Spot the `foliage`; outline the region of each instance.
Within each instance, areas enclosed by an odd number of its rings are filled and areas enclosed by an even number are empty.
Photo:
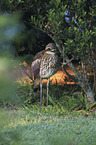
[[[88,106],[88,102],[86,96],[79,86],[75,85],[72,85],[64,84],[64,86],[56,84],[53,85],[50,81],[49,91],[50,89],[49,94],[49,105],[55,106],[55,105],[57,106],[61,106],[61,108],[63,107],[69,110],[75,110],[86,109]],[[21,87],[18,88],[17,95],[19,99],[21,105],[22,103],[22,106],[24,102],[24,105],[30,108],[32,104],[37,105],[35,104],[40,105],[40,96],[39,87],[37,91],[38,92],[34,92],[33,87],[33,82],[30,83],[32,84],[31,87],[27,80],[23,80],[22,82],[21,80],[22,84]],[[46,91],[46,83],[43,83],[43,106],[46,106],[46,96],[47,92]],[[70,87],[70,91],[69,89]]]
[[[28,0],[8,0],[10,1],[5,0],[0,2],[0,6],[1,14],[6,13],[8,15],[12,15],[18,11],[19,11],[19,15],[21,15],[21,21],[23,22],[24,26],[22,29],[22,36],[16,37],[13,43],[15,47],[15,54],[16,56],[20,55],[20,56],[28,54],[35,54],[39,51],[43,49],[44,49],[46,44],[51,41],[50,36],[49,38],[46,34],[39,30],[35,28],[33,24],[32,25],[30,24],[31,16],[41,17],[42,15],[44,16],[47,12],[47,11],[46,7],[49,2],[48,0],[47,1],[43,0],[42,2],[37,0],[32,0],[34,1]],[[30,55],[30,60],[32,60],[31,56]]]
[[[3,15],[5,14],[0,15],[0,54],[1,56],[3,52],[3,56],[5,54],[11,56],[11,57],[14,56],[14,50],[15,52],[12,42],[15,38],[15,37],[20,35],[20,32],[23,27],[23,24],[19,23],[20,19],[20,14],[18,17],[18,12],[17,14],[11,15],[5,15],[7,14]]]
[[[32,17],[32,21],[35,25],[36,26],[40,27],[40,29],[44,29],[48,34],[48,35],[52,37],[54,41],[60,43],[61,47],[61,55],[63,55],[62,44],[66,47],[63,48],[65,49],[64,52],[67,53],[74,55],[75,59],[80,59],[81,63],[83,61],[85,64],[90,65],[90,63],[92,63],[93,59],[91,58],[96,59],[92,57],[92,51],[94,51],[94,55],[96,53],[95,50],[96,43],[95,42],[96,33],[95,20],[96,16],[95,11],[95,4],[90,1],[91,5],[87,5],[87,0],[86,2],[81,0],[76,2],[71,2],[71,0],[68,4],[68,1],[64,2],[63,2],[59,0],[54,0],[56,1],[51,0],[48,6],[48,12],[46,15],[45,21],[41,24],[38,23],[38,19],[36,19]],[[39,19],[39,23],[40,21],[42,19]],[[67,18],[68,20],[68,21],[66,20]]]
[[[45,40],[47,45],[47,43],[48,43],[46,35],[35,27],[39,27],[42,31],[42,29],[53,37],[62,46],[62,43],[65,47],[65,48],[64,52],[68,54],[74,54],[75,59],[79,59],[88,65],[92,65],[91,66],[92,69],[94,67],[93,63],[95,58],[93,56],[93,52],[95,56],[95,46],[96,44],[94,40],[95,40],[96,34],[96,29],[94,25],[96,16],[95,11],[95,1],[87,0],[88,1],[82,0],[76,1],[65,1],[65,2],[58,0],[52,0],[48,1],[42,0],[44,1],[33,0],[35,1],[28,0],[22,1],[24,0],[20,0],[14,1],[16,0],[6,1],[6,0],[3,2],[2,0],[1,5],[1,11],[6,11],[10,13],[16,12],[17,10],[21,10],[22,12],[22,18],[27,28],[24,29],[21,37],[16,42],[16,50],[17,54],[33,53],[36,52],[35,48],[37,47],[37,51],[40,51],[40,49],[44,48],[46,46],[43,44]],[[61,54],[63,57],[63,51],[61,47]],[[30,18],[31,20],[31,25],[30,22]],[[52,41],[51,39],[48,41]],[[41,44],[42,48],[40,46]],[[3,6],[5,5],[6,7]],[[27,7],[27,12],[26,10]]]
[[[14,41],[17,53],[18,53],[23,56],[23,52],[28,53],[32,53],[31,60],[36,51],[42,50],[41,46],[45,47],[45,44],[41,45],[44,41],[43,42],[41,41],[44,40],[44,36],[46,41],[46,45],[49,41],[55,41],[60,47],[57,48],[59,49],[62,59],[63,57],[63,62],[66,54],[71,54],[75,57],[74,58],[79,60],[80,62],[81,71],[79,71],[82,79],[82,82],[80,82],[84,91],[87,92],[86,87],[88,91],[87,85],[90,88],[89,82],[87,74],[88,70],[87,67],[91,67],[92,68],[90,74],[94,75],[93,89],[94,93],[96,89],[95,77],[96,77],[95,56],[95,46],[96,44],[94,40],[95,40],[96,32],[95,21],[96,17],[95,10],[96,6],[95,5],[95,1],[88,0],[71,1],[52,0],[48,1],[43,0],[42,2],[37,0],[32,1],[30,0],[24,0],[26,1],[21,0],[13,1],[15,0],[8,1],[4,0],[6,1],[1,1],[0,9],[2,14],[6,11],[7,15],[11,14],[11,17],[16,11],[21,9],[23,22],[24,22],[26,27],[23,27],[22,36],[17,36]],[[51,37],[51,39],[47,41],[45,36],[46,36],[46,32],[49,36],[47,38]],[[51,95],[50,99],[50,103],[55,102],[51,100],[53,99],[54,100]],[[39,47],[36,47],[38,42]],[[20,30],[22,28],[16,27]],[[6,38],[10,38],[12,37],[8,37]],[[76,77],[78,78],[78,74]],[[12,30],[9,31],[13,32]],[[13,20],[12,23],[13,25]]]
[[[17,101],[15,95],[16,97],[16,92],[17,86],[19,86],[18,82],[17,84],[14,75],[14,73],[13,73],[16,66],[18,65],[19,61],[19,60],[17,61],[14,57],[14,48],[12,44],[13,39],[18,35],[20,34],[21,26],[21,24],[19,24],[19,18],[16,14],[13,16],[5,15],[1,15],[0,18],[0,106],[2,105],[6,105],[8,103],[13,103]],[[23,25],[22,26],[23,28]]]
[[[94,76],[93,91],[96,91],[96,85],[95,81],[96,77],[96,67],[95,65],[96,61],[95,57],[96,51],[95,47],[96,47],[95,39],[96,35],[95,19],[96,19],[95,9],[96,7],[95,2],[82,0],[78,1],[68,1],[64,2],[60,0],[50,0],[50,2],[48,6],[48,12],[42,24],[41,23],[39,25],[38,21],[40,22],[41,20],[40,18],[36,19],[32,17],[32,22],[41,29],[45,31],[52,39],[56,44],[63,59],[63,65],[65,60],[66,61],[75,74],[75,80],[84,90],[86,92],[89,103],[89,104],[94,102],[94,96],[89,83],[88,72],[87,66],[92,68],[91,73]],[[81,69],[80,74],[77,69],[75,69],[72,63],[69,63],[68,56],[67,58],[66,54],[70,54],[74,56],[72,57],[80,61],[80,62]],[[88,4],[86,3],[89,2]]]
[[[94,25],[96,20],[95,9],[95,1],[88,0],[80,1],[82,0],[74,1],[75,0],[69,1],[53,0],[47,1],[43,0],[42,2],[37,0],[32,1],[28,0],[22,1],[24,0],[0,0],[0,9],[3,16],[0,17],[0,82],[0,105],[4,105],[4,109],[0,109],[0,142],[2,145],[7,144],[11,145],[16,144],[21,144],[19,145],[28,144],[46,144],[50,145],[63,144],[67,145],[70,144],[82,144],[86,145],[91,144],[96,145],[96,110],[92,113],[89,111],[96,103],[92,104],[89,106],[83,90],[79,86],[79,89],[75,87],[63,86],[54,85],[50,84],[49,101],[49,105],[46,107],[44,106],[46,101],[46,90],[44,87],[43,92],[44,96],[43,101],[43,107],[39,107],[39,94],[33,92],[33,90],[29,84],[21,86],[15,85],[14,81],[15,79],[12,73],[14,67],[17,67],[17,61],[15,61],[13,56],[14,52],[13,41],[19,42],[14,44],[18,46],[16,51],[23,54],[24,50],[28,51],[33,50],[33,44],[39,40],[40,36],[45,36],[45,33],[42,34],[38,29],[39,28],[45,30],[51,38],[61,46],[59,49],[62,57],[67,53],[70,54],[72,53],[76,59],[81,59],[81,66],[84,71],[79,73],[84,74],[85,72],[83,65],[89,64],[89,67],[92,66],[92,71],[95,77],[95,59],[92,54],[95,54],[95,45],[96,43],[94,39],[96,35],[96,29]],[[25,11],[26,9],[32,11],[32,13],[28,12],[32,18],[28,17],[27,22],[29,23],[30,19],[32,20],[30,29],[26,29],[20,22],[18,25],[18,16],[14,17],[13,13],[20,9]],[[18,30],[23,30],[23,36],[17,35]],[[77,111],[77,110],[86,108],[87,110]],[[7,15],[8,16],[4,16],[5,10]],[[25,40],[26,45],[22,42]],[[42,42],[38,42],[40,46]],[[62,44],[65,49],[63,50]],[[20,109],[21,104],[23,107]],[[39,36],[37,32],[40,32]],[[29,49],[26,47],[32,47]],[[9,106],[6,106],[7,102]],[[21,50],[19,52],[19,47]]]

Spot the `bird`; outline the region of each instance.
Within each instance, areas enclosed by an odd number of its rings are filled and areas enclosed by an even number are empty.
[[[40,85],[40,101],[42,107],[42,79],[46,79],[48,80],[47,83],[47,98],[46,107],[48,104],[48,89],[50,77],[54,75],[58,70],[60,65],[60,61],[59,56],[57,52],[56,45],[54,43],[50,43],[46,45],[45,50],[43,50],[37,53],[34,58],[31,66],[32,68],[32,74],[34,82],[34,88],[35,90],[36,86]]]

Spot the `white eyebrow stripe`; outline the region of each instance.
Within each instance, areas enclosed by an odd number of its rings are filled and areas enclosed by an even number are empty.
[[[47,54],[55,54],[55,53],[50,51],[46,51]]]

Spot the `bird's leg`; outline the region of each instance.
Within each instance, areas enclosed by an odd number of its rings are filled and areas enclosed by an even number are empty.
[[[47,99],[46,106],[48,106],[48,91],[49,83],[49,79],[48,77],[47,88]]]
[[[40,78],[40,101],[42,107],[42,78]]]

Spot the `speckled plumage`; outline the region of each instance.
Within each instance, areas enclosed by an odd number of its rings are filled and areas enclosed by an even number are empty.
[[[48,52],[47,50],[42,57],[40,67],[40,77],[43,79],[49,78],[50,77],[56,73],[59,67],[59,59],[57,54],[53,52],[52,53],[48,53],[51,51]]]
[[[40,100],[42,105],[42,90],[41,90],[42,88],[42,79],[48,79],[48,82],[50,81],[49,80],[49,78],[57,72],[59,68],[60,64],[59,58],[57,52],[56,53],[56,48],[55,44],[51,43],[50,43],[46,46],[45,50],[42,51],[36,54],[35,58],[34,56],[34,61],[32,63],[32,70],[34,81],[34,87],[38,86],[39,83],[41,83],[40,92],[41,92],[40,94],[40,98],[41,98]],[[47,106],[48,104],[48,90],[47,91]],[[48,83],[47,86],[48,89],[48,85],[49,83]]]

